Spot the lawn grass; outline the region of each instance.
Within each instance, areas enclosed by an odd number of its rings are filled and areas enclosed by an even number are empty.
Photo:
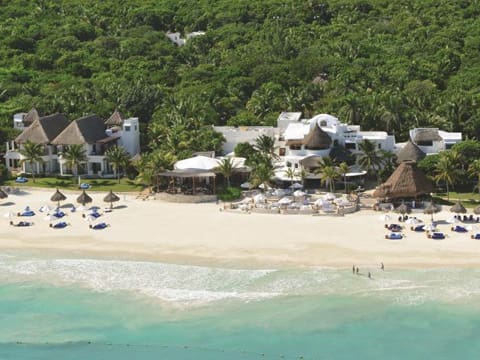
[[[436,193],[434,197],[434,201],[439,204],[444,205],[453,205],[457,201],[461,201],[463,205],[467,208],[474,208],[480,205],[480,193],[464,192],[457,192],[451,191],[448,198],[447,193]]]
[[[54,177],[43,177],[39,178],[35,178],[35,183],[30,177],[27,183],[16,183],[14,179],[2,182],[2,186],[10,186],[18,188],[55,188],[71,190],[79,190],[78,183],[75,178],[66,178],[62,179]],[[118,184],[117,179],[81,179],[82,182],[90,184],[88,191],[94,191],[105,192],[111,190],[115,192],[137,192],[142,190],[142,186],[137,184],[132,180],[123,177]]]

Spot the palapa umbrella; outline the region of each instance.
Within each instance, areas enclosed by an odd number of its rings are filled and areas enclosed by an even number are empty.
[[[477,206],[473,211],[476,215],[480,215],[480,206]]]
[[[463,205],[460,201],[457,201],[455,205],[449,210],[452,212],[458,214],[463,213],[463,214],[467,212],[466,208]]]
[[[425,208],[424,211],[425,214],[430,214],[431,216],[431,220],[433,223],[433,214],[441,211],[441,207],[437,205],[432,202],[431,201],[430,205]]]
[[[395,210],[395,212],[399,213],[403,215],[407,213],[410,213],[411,209],[410,208],[407,204],[403,203],[402,204],[398,206]]]
[[[66,196],[63,194],[57,189],[56,190],[56,191],[52,196],[50,199],[52,202],[56,202],[58,203],[57,206],[60,207],[60,201],[62,201],[66,200]]]
[[[93,201],[91,197],[87,194],[85,190],[83,190],[82,194],[80,194],[77,198],[77,202],[83,206],[85,206],[85,204],[90,203]]]
[[[4,191],[1,189],[0,190],[0,199],[4,199],[8,197],[8,194]]]
[[[109,203],[110,203],[110,207],[112,210],[113,206],[113,202],[116,202],[120,200],[120,199],[116,194],[115,195],[111,189],[110,192],[104,197],[103,201]]]

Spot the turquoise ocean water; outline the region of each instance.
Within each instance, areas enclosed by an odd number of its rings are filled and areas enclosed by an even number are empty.
[[[425,270],[379,270],[373,266],[364,268],[373,272],[373,279],[344,270],[325,268],[283,269],[237,269],[147,262],[68,258],[9,253],[0,255],[0,359],[306,359],[418,359],[427,357],[438,359],[478,359],[480,353],[480,270],[437,269]]]

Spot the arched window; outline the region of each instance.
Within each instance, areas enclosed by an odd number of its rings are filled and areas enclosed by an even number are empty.
[[[322,120],[320,123],[321,128],[322,127],[326,127],[327,125],[327,121],[326,120]]]

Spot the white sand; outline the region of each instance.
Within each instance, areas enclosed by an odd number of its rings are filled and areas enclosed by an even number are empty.
[[[115,203],[116,209],[99,218],[112,226],[104,230],[91,230],[79,212],[73,213],[64,208],[68,215],[65,220],[72,225],[64,229],[51,229],[38,209],[44,204],[55,205],[49,200],[53,190],[31,190],[21,195],[10,195],[0,207],[0,250],[39,251],[46,254],[58,252],[81,256],[154,260],[195,264],[216,264],[224,266],[318,266],[351,267],[353,263],[360,266],[372,266],[384,262],[386,267],[472,267],[480,265],[480,241],[470,239],[471,232],[464,234],[451,232],[449,223],[438,227],[449,236],[444,240],[430,240],[424,234],[405,230],[406,237],[402,240],[387,240],[383,237],[387,232],[379,218],[380,214],[372,211],[363,211],[343,217],[296,215],[245,214],[219,211],[220,206],[213,204],[177,204],[151,200],[144,201],[135,199],[135,195],[120,195],[121,201]],[[21,220],[33,220],[35,225],[27,228],[12,227],[3,215],[9,211],[20,212],[27,204],[38,214],[31,218],[13,218],[15,222]],[[109,206],[101,201],[105,193],[98,194],[89,192],[94,199],[93,205]],[[67,199],[63,204],[74,203],[80,192],[65,192]],[[436,220],[446,219],[453,214],[446,212],[434,215]],[[428,223],[429,215],[417,214]]]

